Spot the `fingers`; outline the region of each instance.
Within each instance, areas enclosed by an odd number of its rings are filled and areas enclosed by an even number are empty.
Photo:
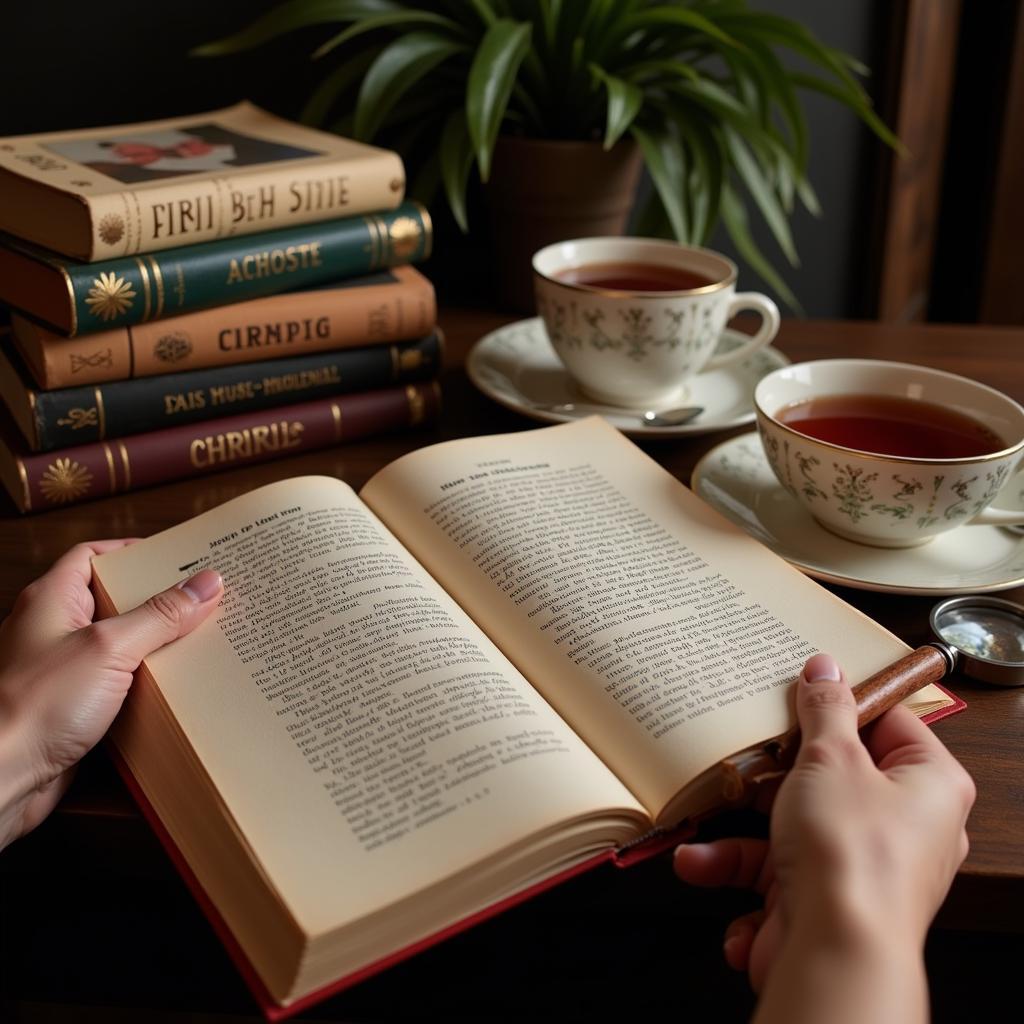
[[[881,716],[864,731],[864,742],[876,763],[882,768],[883,762],[896,763],[908,763],[912,761],[931,760],[934,756],[948,753],[943,745],[931,730],[904,706],[898,705]]]
[[[208,568],[156,595],[137,608],[89,627],[94,642],[99,644],[111,668],[134,671],[147,655],[195,629],[214,609],[222,596],[223,584],[219,574]]]
[[[838,664],[829,654],[818,654],[808,660],[798,681],[796,692],[796,710],[802,733],[801,751],[796,760],[799,764],[808,748],[814,750],[816,740],[829,745],[857,739],[857,717],[855,700]]]
[[[746,971],[750,962],[751,953],[756,937],[766,918],[765,910],[759,910],[740,917],[731,922],[726,931],[723,944],[723,951],[726,962],[733,970]]]
[[[55,562],[46,573],[27,587],[19,597],[20,613],[30,617],[33,633],[40,642],[50,642],[91,623],[94,610],[94,602],[89,588],[92,576],[91,559],[95,556],[133,543],[135,539],[113,539],[81,543],[71,548]]]
[[[763,894],[771,883],[771,869],[768,860],[768,843],[764,840],[748,838],[727,838],[708,844],[687,844],[677,847],[674,856],[674,868],[678,877],[690,884],[711,887],[723,886],[752,889]]]

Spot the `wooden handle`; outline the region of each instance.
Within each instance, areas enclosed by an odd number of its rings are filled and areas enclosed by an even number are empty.
[[[942,679],[947,673],[948,663],[946,658],[936,647],[925,645],[860,683],[853,689],[858,711],[858,729],[862,728],[904,699],[924,686]]]
[[[858,713],[858,729],[862,728],[917,690],[944,677],[950,669],[946,656],[934,646],[925,645],[853,687]],[[800,745],[800,729],[796,727],[764,744],[749,748],[725,759],[721,763],[724,773],[723,791],[726,799],[735,803],[748,799],[761,781],[789,770],[795,759]]]

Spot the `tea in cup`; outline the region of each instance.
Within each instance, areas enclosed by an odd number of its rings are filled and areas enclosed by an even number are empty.
[[[920,366],[876,360],[832,359],[793,365],[776,370],[758,382],[754,398],[759,433],[769,462],[778,480],[826,529],[847,539],[876,546],[905,547],[918,545],[962,524],[1009,525],[1024,523],[1024,512],[988,508],[1024,457],[1024,407],[994,389],[960,376]]]
[[[631,408],[656,408],[683,399],[688,383],[696,374],[742,360],[771,341],[779,330],[779,311],[771,299],[757,292],[736,293],[737,268],[728,258],[710,250],[657,239],[601,237],[555,243],[536,252],[533,262],[536,301],[555,352],[582,392],[601,403]],[[763,320],[758,332],[745,343],[725,353],[714,353],[728,320],[745,309],[759,312]]]

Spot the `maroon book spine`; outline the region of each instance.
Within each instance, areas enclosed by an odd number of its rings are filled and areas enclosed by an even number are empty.
[[[435,381],[376,391],[344,395],[166,429],[34,455],[14,454],[23,493],[19,506],[23,512],[45,510],[187,477],[198,477],[226,469],[316,450],[357,438],[426,424],[435,420],[440,408],[439,391]]]

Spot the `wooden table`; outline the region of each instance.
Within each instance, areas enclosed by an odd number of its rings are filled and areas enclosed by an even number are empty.
[[[360,442],[345,447],[26,517],[18,517],[9,501],[0,505],[0,617],[9,611],[19,591],[74,542],[101,537],[147,535],[277,478],[310,473],[336,474],[357,488],[382,466],[413,447],[471,434],[504,432],[528,428],[533,423],[492,403],[473,388],[461,368],[472,342],[504,321],[496,314],[452,310],[441,318],[449,341],[443,389],[446,410],[437,430]],[[969,824],[971,850],[940,919],[948,927],[1021,932],[1024,887],[1024,690],[997,689],[956,677],[951,687],[968,701],[969,711],[936,724],[936,732],[975,777],[979,797]],[[169,871],[101,752],[88,757],[81,779],[54,817],[29,840],[13,846],[0,866],[20,879],[40,870],[64,873],[70,846],[77,862],[107,877],[161,878],[166,882]],[[841,355],[906,360],[968,375],[1024,400],[1024,329],[880,325],[871,323],[785,321],[776,346],[795,361]],[[437,951],[398,971],[429,986],[430,965],[459,963],[469,950],[507,950],[510,943],[537,942],[535,914],[550,926],[550,913],[581,915],[580,902],[591,908],[600,900],[602,923],[633,911],[648,897],[653,908],[664,904],[664,867],[639,872],[648,881],[585,880],[572,895],[555,894],[495,922],[474,939],[456,940],[456,952]],[[840,595],[914,645],[927,639],[927,614],[934,600],[835,588]],[[645,449],[685,482],[699,458],[727,435],[717,434],[689,439],[648,442]],[[679,942],[678,920],[719,921],[722,903],[710,904],[691,894],[685,906],[674,904],[672,937]],[[380,999],[394,970],[368,986]],[[344,1012],[359,1012],[361,985]],[[207,956],[220,956],[212,939],[204,938]],[[1024,602],[1024,588],[1002,595]],[[231,987],[230,1006],[246,997]],[[703,933],[686,925],[696,944]],[[647,949],[646,959],[653,964],[657,953]],[[673,894],[682,890],[668,878]],[[648,927],[645,936],[662,934]]]

